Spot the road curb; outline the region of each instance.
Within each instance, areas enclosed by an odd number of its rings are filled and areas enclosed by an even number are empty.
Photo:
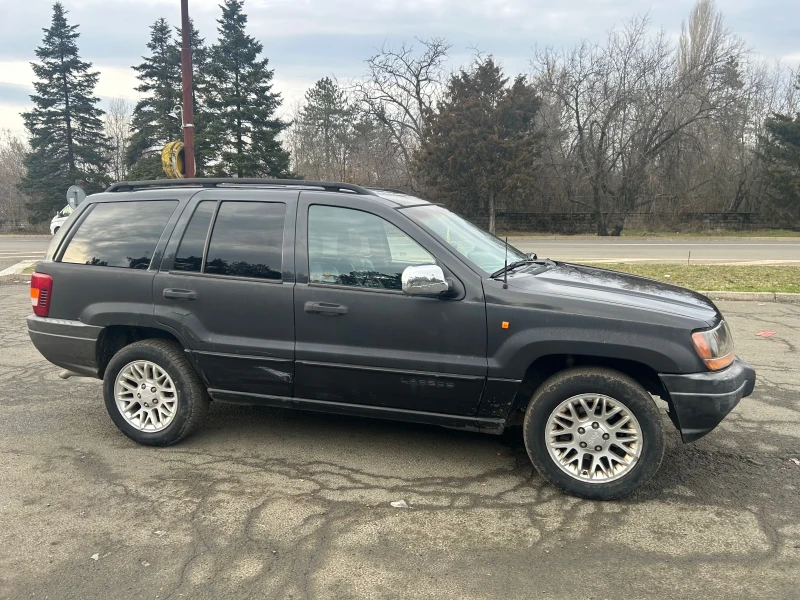
[[[700,291],[699,293],[707,296],[713,300],[753,301],[766,302],[776,302],[783,303],[800,304],[800,294],[796,293],[755,292],[712,291]]]
[[[0,277],[10,276],[19,274],[25,269],[35,264],[41,260],[39,259],[35,259],[31,260],[27,260],[21,261],[5,269],[0,271]]]

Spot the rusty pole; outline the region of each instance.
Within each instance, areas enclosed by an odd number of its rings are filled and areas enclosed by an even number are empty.
[[[184,157],[185,178],[195,178],[194,133],[194,125],[192,83],[192,68],[191,55],[190,24],[188,12],[188,0],[181,0],[181,28],[182,38],[181,61],[183,108]]]

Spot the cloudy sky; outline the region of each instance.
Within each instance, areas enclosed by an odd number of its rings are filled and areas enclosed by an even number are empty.
[[[600,40],[610,28],[635,14],[649,14],[654,27],[661,27],[676,35],[694,0],[246,0],[245,9],[249,17],[249,33],[261,41],[275,73],[275,89],[283,94],[285,110],[319,78],[333,75],[344,81],[364,74],[364,60],[382,45],[435,36],[445,37],[452,45],[454,66],[467,62],[473,47],[498,57],[509,72],[525,72],[534,46],[571,46],[582,38]],[[146,51],[149,24],[162,16],[175,25],[180,22],[179,0],[63,0],[70,24],[79,24],[81,57],[92,62],[101,75],[96,92],[105,102],[114,97],[137,98],[132,67]],[[29,64],[51,18],[52,0],[0,0],[0,128],[9,128],[16,133],[24,133],[19,112],[29,107],[32,73]],[[718,0],[717,4],[726,16],[726,25],[746,40],[750,47],[768,59],[781,59],[795,68],[800,62],[800,0]],[[190,0],[190,12],[207,43],[215,40],[218,0]]]

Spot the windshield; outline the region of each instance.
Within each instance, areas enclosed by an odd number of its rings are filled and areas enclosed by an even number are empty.
[[[503,267],[506,259],[506,247],[505,242],[478,227],[461,217],[440,206],[430,205],[424,205],[403,209],[403,212],[419,224],[427,228],[458,253],[488,273],[493,273]],[[526,259],[526,255],[509,244],[508,249],[508,263]]]

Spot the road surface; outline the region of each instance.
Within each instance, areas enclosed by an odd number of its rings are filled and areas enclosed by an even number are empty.
[[[564,239],[555,239],[528,237],[509,238],[509,242],[525,252],[536,252],[540,257],[575,262],[620,262],[685,263],[691,251],[691,263],[701,264],[773,264],[800,265],[800,238],[790,241],[775,241],[764,238],[752,240],[672,240],[666,239],[652,240],[577,237]],[[20,261],[40,258],[49,246],[50,236],[0,236],[0,270]]]
[[[32,236],[0,235],[0,271],[21,261],[28,260],[32,260],[42,258],[48,247],[51,236]]]
[[[82,378],[63,381],[31,345],[23,320],[30,312],[27,285],[0,285],[0,535],[0,599],[43,598],[173,599],[262,598],[306,600],[351,599],[576,600],[622,598],[797,600],[800,583],[800,375],[797,369],[800,305],[747,302],[719,302],[720,309],[730,320],[740,356],[754,364],[759,378],[753,395],[740,403],[717,430],[693,444],[684,445],[664,414],[666,454],[659,473],[635,498],[616,502],[588,502],[560,494],[533,471],[517,427],[500,437],[434,427],[278,409],[212,403],[206,426],[182,443],[166,448],[141,447],[119,433],[105,412],[100,381]],[[770,338],[754,336],[761,328],[777,332]],[[410,509],[392,508],[390,501],[405,500]]]
[[[692,264],[715,264],[800,265],[800,238],[792,241],[775,241],[765,238],[750,240],[722,239],[673,240],[667,239],[649,240],[617,238],[594,238],[556,239],[523,237],[510,239],[509,243],[526,252],[535,252],[539,257],[574,262],[671,263],[686,263],[688,259]]]

